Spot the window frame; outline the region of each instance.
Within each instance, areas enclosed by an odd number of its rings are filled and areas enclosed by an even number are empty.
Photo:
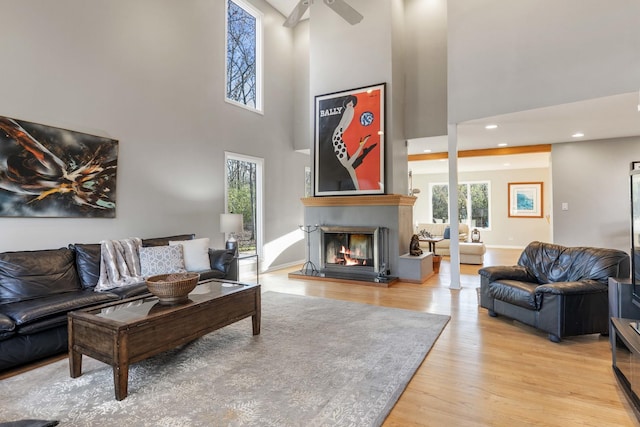
[[[256,157],[225,151],[223,172],[224,184],[224,207],[225,213],[228,213],[229,198],[229,194],[227,170],[227,165],[229,160],[248,162],[256,164],[256,180],[255,184],[256,194],[255,193],[256,211],[255,229],[254,231],[256,239],[256,253],[259,259],[263,259],[264,231],[264,159]],[[228,237],[225,234],[225,239]]]
[[[471,185],[476,184],[487,184],[487,219],[489,226],[487,227],[482,227],[476,226],[472,228],[487,231],[491,231],[492,227],[492,221],[491,208],[492,204],[491,199],[491,181],[464,181],[458,183],[458,186],[464,185],[467,186],[467,215],[468,217],[464,223],[465,223],[471,227],[471,219],[473,208],[471,204]],[[433,186],[445,186],[449,188],[449,182],[433,182],[429,184],[429,214],[431,219],[433,220],[433,214],[434,210],[433,201]],[[447,198],[447,208],[449,220],[451,224],[451,216],[449,206],[449,198]]]
[[[224,96],[225,102],[259,114],[264,114],[263,89],[263,20],[264,14],[245,0],[225,0],[225,14],[224,18],[225,22],[224,68]],[[254,17],[256,21],[255,47],[256,63],[256,94],[255,107],[234,100],[227,97],[227,88],[228,66],[227,55],[229,42],[228,35],[228,25],[229,3],[230,1],[250,15]]]

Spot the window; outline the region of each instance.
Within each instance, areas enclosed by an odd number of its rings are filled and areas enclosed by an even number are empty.
[[[468,223],[471,227],[487,229],[490,228],[489,207],[489,182],[474,182],[472,183],[460,183],[458,186],[458,205],[459,223]],[[430,184],[432,219],[435,221],[449,223],[449,188],[448,184]]]
[[[240,252],[249,253],[261,253],[262,238],[261,234],[262,226],[262,159],[254,158],[225,152],[226,164],[226,202],[227,212],[232,213],[243,214],[243,232],[237,238]]]
[[[258,111],[262,110],[261,90],[262,82],[262,75],[261,64],[262,50],[261,35],[262,31],[261,14],[247,3],[241,0],[227,0],[226,39],[226,98],[229,102]]]

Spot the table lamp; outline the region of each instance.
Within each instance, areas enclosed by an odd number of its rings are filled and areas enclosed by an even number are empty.
[[[233,250],[237,254],[238,247],[238,243],[234,235],[243,231],[243,218],[241,214],[225,213],[220,214],[220,231],[224,233],[230,233],[226,242],[226,249]]]

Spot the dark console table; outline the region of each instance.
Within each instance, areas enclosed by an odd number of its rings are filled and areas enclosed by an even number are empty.
[[[640,400],[638,396],[640,392],[640,334],[634,330],[631,324],[639,321],[637,320],[612,317],[611,322],[613,334],[611,342],[615,343],[612,349],[612,353],[613,369],[618,380],[634,409],[636,417],[640,420]]]

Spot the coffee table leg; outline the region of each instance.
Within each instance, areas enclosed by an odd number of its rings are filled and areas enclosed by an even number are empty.
[[[115,391],[115,396],[118,401],[122,400],[128,396],[128,371],[129,367],[128,346],[128,334],[124,331],[119,331],[114,342],[116,350],[115,355],[115,360],[113,366],[113,371]]]
[[[252,316],[253,335],[257,335],[260,334],[261,322],[261,297],[260,288],[258,288],[256,294],[256,314]]]
[[[115,388],[115,394],[116,400],[120,401],[126,398],[128,394],[128,364],[123,364],[121,365],[117,365],[113,367],[114,382]]]
[[[82,366],[82,354],[74,350],[70,349],[69,353],[70,375],[73,379],[81,376]]]
[[[69,362],[70,374],[71,378],[76,378],[81,375],[82,365],[82,354],[79,352],[74,350],[74,323],[70,316],[68,319],[68,346]]]

